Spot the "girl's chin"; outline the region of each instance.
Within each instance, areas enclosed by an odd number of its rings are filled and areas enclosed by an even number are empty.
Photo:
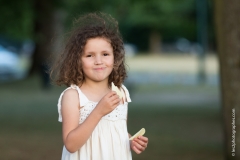
[[[108,79],[108,77],[96,77],[91,79],[96,82],[100,82],[104,81]]]
[[[96,75],[86,76],[85,74],[86,78],[87,79],[88,79],[92,81],[99,82],[103,81],[108,80],[109,75],[107,74],[94,74]]]

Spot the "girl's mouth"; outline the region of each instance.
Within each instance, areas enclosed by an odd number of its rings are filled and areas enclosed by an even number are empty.
[[[98,67],[100,68],[95,68],[93,69],[99,71],[100,70],[104,70],[106,68],[104,67]]]

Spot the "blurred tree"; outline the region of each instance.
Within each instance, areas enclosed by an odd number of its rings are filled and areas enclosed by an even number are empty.
[[[60,13],[57,10],[63,6],[63,0],[31,0],[13,1],[15,2],[5,0],[1,0],[0,3],[1,16],[0,17],[0,34],[11,38],[12,39],[17,39],[21,40],[28,39],[33,39],[36,45],[34,53],[32,59],[33,59],[32,66],[29,73],[40,72],[42,78],[44,87],[49,87],[49,77],[47,73],[47,67],[46,60],[52,52],[53,43],[51,42],[53,38],[57,28],[61,28],[64,23],[58,21],[62,21],[61,18],[56,18],[56,13]],[[56,25],[60,26],[60,27],[56,27]]]
[[[34,29],[33,33],[36,44],[35,52],[33,56],[33,64],[31,69],[31,73],[35,72],[33,71],[38,71],[40,74],[42,79],[43,85],[44,88],[48,88],[50,85],[50,81],[48,73],[48,68],[47,59],[52,55],[53,49],[52,51],[53,45],[52,41],[56,32],[54,31],[56,28],[56,24],[60,26],[65,24],[61,23],[57,23],[59,19],[61,22],[61,17],[60,19],[55,18],[55,14],[59,8],[63,5],[62,1],[52,0],[34,0],[33,9],[34,7],[34,20],[33,18]]]
[[[176,36],[190,38],[191,40],[196,39],[196,32],[195,9],[194,0],[148,0],[150,1],[142,0],[117,0],[113,1],[107,0],[96,1],[92,0],[84,0],[80,1],[76,0],[72,0],[67,2],[67,9],[69,14],[67,22],[67,25],[70,26],[73,18],[78,16],[78,14],[82,14],[87,12],[100,11],[105,12],[111,15],[118,20],[121,32],[124,38],[125,42],[137,44],[140,50],[145,50],[148,48],[153,52],[159,52],[161,47],[161,43],[162,37],[167,38]]]
[[[31,73],[35,71],[40,71],[44,88],[48,88],[50,83],[49,77],[47,73],[47,66],[46,61],[48,57],[51,53],[51,40],[53,37],[53,22],[54,4],[54,0],[34,0],[34,6],[33,4],[34,10],[34,17],[33,21],[34,27],[34,33],[35,37],[34,37],[36,44],[35,52],[33,56],[33,65],[31,69]]]
[[[198,80],[199,84],[204,84],[206,81],[205,62],[206,51],[208,50],[208,19],[207,21],[208,15],[208,0],[195,0],[196,2],[196,11],[197,29],[197,41],[199,45],[199,49],[197,50],[198,56]]]
[[[15,38],[33,38],[38,44],[42,34],[40,34],[40,21],[44,21],[39,19],[40,15],[45,15],[50,23],[46,22],[44,27],[47,28],[47,26],[54,25],[55,21],[51,21],[52,17],[48,14],[55,15],[57,10],[60,8],[65,12],[67,16],[65,24],[67,27],[71,26],[73,18],[79,15],[87,12],[100,11],[108,13],[118,20],[121,32],[124,38],[125,42],[136,44],[140,50],[147,50],[147,46],[151,46],[152,50],[158,50],[161,46],[160,40],[172,40],[179,37],[184,37],[190,40],[195,40],[196,36],[195,11],[194,0],[151,0],[147,1],[143,0],[117,0],[113,1],[109,0],[101,0],[97,1],[93,0],[58,0],[60,1],[54,0],[38,2],[38,0],[30,0],[14,1],[0,0],[0,6],[1,13],[0,20],[0,34],[5,34]],[[42,3],[44,6],[40,7]]]
[[[130,1],[128,0],[117,0],[113,1],[109,0],[101,0],[97,1],[93,0],[80,0],[82,1],[76,0],[72,0],[70,1],[65,1],[66,7],[67,13],[68,11],[67,25],[69,28],[72,24],[72,20],[82,14],[90,12],[104,12],[110,14],[115,18],[117,19],[120,24],[124,23],[126,17],[129,13],[129,11],[130,5],[129,7]]]
[[[155,53],[160,52],[161,48],[161,34],[169,29],[173,31],[177,28],[184,24],[195,25],[192,23],[195,23],[194,18],[191,18],[191,16],[194,11],[194,1],[184,0],[151,0],[147,1],[143,0],[132,0],[131,3],[131,8],[130,13],[128,17],[126,17],[128,25],[134,27],[138,26],[139,27],[143,27],[148,30],[150,31],[149,34],[149,51]]]
[[[33,29],[32,18],[33,20],[33,11],[32,7],[33,1],[29,0],[13,1],[5,0],[1,0],[0,3],[0,9],[1,13],[0,20],[0,34],[15,39],[24,40],[22,39],[30,38],[32,37]]]
[[[215,14],[217,34],[217,41],[218,49],[220,64],[220,69],[222,101],[222,110],[224,127],[225,149],[225,159],[228,160],[236,159],[240,159],[240,133],[238,129],[240,128],[240,123],[239,119],[240,115],[240,22],[239,18],[240,12],[240,0],[215,0]]]

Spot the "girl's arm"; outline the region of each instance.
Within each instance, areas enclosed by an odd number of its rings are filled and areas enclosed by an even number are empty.
[[[119,97],[116,94],[116,92],[110,92],[103,97],[102,99],[95,108],[86,119],[83,123],[79,124],[80,113],[79,108],[80,108],[79,97],[77,91],[73,89],[70,89],[65,92],[62,99],[62,107],[61,109],[63,121],[62,123],[63,141],[66,148],[69,152],[73,153],[75,152],[84,145],[92,133],[94,129],[102,117],[113,110],[119,103],[120,101]]]

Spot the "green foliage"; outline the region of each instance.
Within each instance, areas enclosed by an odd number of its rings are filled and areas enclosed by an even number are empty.
[[[181,27],[190,23],[194,23],[195,18],[193,14],[195,10],[194,1],[192,0],[160,0],[162,1],[156,0],[151,0],[147,1],[143,0],[139,1],[138,0],[134,0],[131,5],[132,6],[131,10],[131,14],[127,17],[127,23],[131,26],[139,26],[147,28],[153,30],[157,30],[161,32],[166,31],[168,31],[168,28],[175,29]]]
[[[0,20],[0,35],[2,35],[13,38],[13,39],[17,39],[21,40],[29,38],[34,38],[34,20],[37,16],[34,9],[34,8],[35,3],[36,5],[38,0],[22,0],[20,1],[16,0],[12,1],[6,0],[1,0],[0,3],[0,9],[1,13]],[[55,8],[59,8],[64,6],[62,0],[50,0],[48,1],[47,1],[46,5],[54,3]],[[44,13],[44,11],[41,12]]]
[[[92,0],[85,0],[81,1],[75,0],[70,1],[66,1],[66,9],[68,13],[67,26],[70,27],[73,19],[79,15],[87,12],[91,12],[100,11],[110,14],[118,20],[119,24],[120,30],[124,38],[124,41],[128,43],[133,43],[137,45],[140,50],[146,50],[148,47],[148,42],[149,34],[151,30],[155,30],[159,32],[163,40],[169,40],[171,41],[179,37],[183,37],[187,38],[191,40],[195,40],[196,34],[195,9],[195,5],[194,0],[131,0],[117,0],[113,1],[107,0],[96,1]]]
[[[104,0],[97,1],[91,0],[81,0],[83,1],[76,0],[73,0],[69,1],[65,1],[65,8],[68,14],[67,20],[67,27],[70,27],[74,18],[76,18],[80,15],[90,12],[104,12],[110,14],[115,18],[117,19],[120,24],[125,24],[125,22],[124,20],[128,13],[129,5],[129,0],[116,0],[118,1]]]
[[[32,20],[33,18],[33,1],[29,0],[14,1],[5,0],[1,0],[0,3],[1,16],[0,17],[0,34],[9,36],[15,38],[20,39],[29,38],[32,36],[33,28]]]
[[[67,13],[66,28],[69,28],[72,24],[73,19],[84,13],[100,11],[110,14],[118,20],[120,29],[125,41],[130,43],[134,43],[143,48],[141,49],[147,48],[148,35],[151,30],[159,31],[163,40],[172,40],[178,37],[184,37],[195,41],[195,32],[196,28],[195,21],[195,7],[194,0],[117,0],[113,1],[109,0],[101,0],[97,1],[93,0],[58,0],[50,0],[45,3],[53,3],[56,9],[60,8]],[[0,34],[7,35],[11,37],[23,39],[26,38],[34,38],[34,19],[37,15],[34,11],[34,4],[39,0],[31,0],[13,1],[1,0],[0,5],[1,14],[0,21]]]

